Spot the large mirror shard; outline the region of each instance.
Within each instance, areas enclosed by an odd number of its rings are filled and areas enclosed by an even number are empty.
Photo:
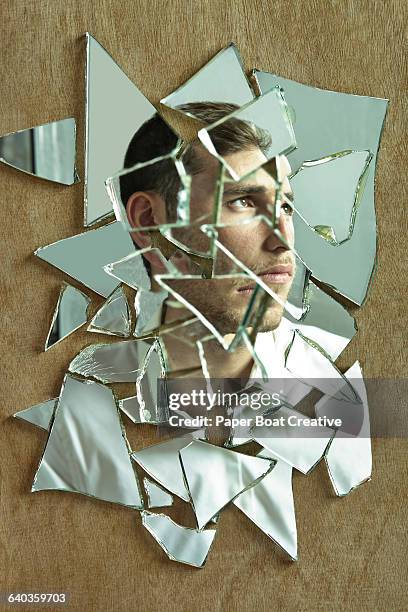
[[[85,193],[84,225],[91,225],[113,213],[112,206],[105,188],[105,180],[123,167],[127,147],[133,135],[142,125],[156,114],[156,109],[130,80],[107,52],[91,35],[87,33],[86,102],[86,112]]]
[[[179,460],[179,451],[193,441],[196,437],[201,439],[205,435],[204,430],[197,430],[197,431],[178,437],[169,440],[132,453],[132,459],[142,467],[144,471],[157,481],[162,486],[179,497],[183,500],[189,502],[190,496],[185,483]]]
[[[105,272],[103,267],[109,263],[134,253],[135,247],[129,234],[118,221],[93,230],[88,231],[56,242],[46,246],[38,248],[35,252],[36,256],[61,270],[87,287],[106,298],[110,295],[115,288],[119,285],[119,281]]]
[[[291,176],[290,181],[294,194],[296,212],[301,215],[308,225],[325,240],[334,246],[338,246],[351,238],[359,206],[364,193],[364,182],[372,156],[369,151],[343,151],[322,159],[306,162]]]
[[[161,103],[176,110],[182,105],[201,101],[233,103],[240,106],[249,102],[255,97],[246,77],[239,52],[235,45],[232,43],[222,50],[185,83],[172,93],[162,99]],[[186,115],[195,116],[193,111],[187,111]]]
[[[292,484],[292,466],[278,459],[272,471],[268,474],[257,484],[239,495],[233,502],[236,506],[270,538],[282,548],[293,560],[297,560],[297,535],[296,522]],[[268,451],[263,450],[256,456],[275,459]]]
[[[154,514],[147,511],[141,511],[143,525],[158,543],[170,559],[196,567],[202,567],[205,563],[216,533],[216,529],[210,529],[201,531],[181,526],[176,523],[168,516],[161,514]]]
[[[360,365],[357,361],[344,375],[354,387],[361,401],[350,402],[341,393],[333,397],[323,396],[315,406],[316,416],[327,415],[334,416],[341,419],[342,426],[337,432],[325,456],[325,460],[333,487],[337,496],[343,496],[371,478],[372,463],[369,416],[367,394]]]
[[[143,505],[136,476],[130,458],[129,451],[120,419],[119,412],[111,390],[104,386],[91,381],[83,381],[67,375],[64,381],[46,446],[32,486],[32,492],[44,490],[58,490],[81,493],[103,500],[140,509]]]
[[[63,340],[76,330],[87,322],[88,316],[88,309],[91,302],[90,298],[73,286],[64,283],[61,288],[59,296],[45,344],[45,351]]]
[[[198,529],[202,529],[215,515],[244,490],[254,485],[266,475],[273,467],[275,462],[268,459],[249,456],[196,440],[179,451],[180,459],[187,488],[189,492],[196,517]]]
[[[54,398],[40,403],[18,412],[13,415],[14,417],[32,424],[44,430],[49,431],[52,419],[58,398]]]
[[[296,139],[286,102],[282,91],[278,86],[252,101],[240,108],[238,107],[229,114],[199,131],[198,136],[202,143],[211,154],[224,164],[233,179],[237,181],[254,171],[262,163],[257,159],[245,167],[232,156],[223,156],[222,151],[217,145],[217,140],[213,140],[212,135],[215,131],[226,130],[230,126],[232,130],[234,125],[245,125],[255,133],[262,135],[263,143],[262,149],[265,157],[264,162],[274,157],[288,153],[296,147]]]
[[[128,337],[131,332],[131,321],[129,307],[127,299],[122,287],[117,287],[112,293],[101,307],[96,313],[90,322],[87,331],[124,337]]]
[[[144,477],[143,482],[147,497],[148,501],[148,508],[168,507],[173,505],[173,497],[166,491],[161,487],[149,479]]]
[[[104,383],[123,382],[135,382],[139,374],[143,367],[144,361],[152,345],[153,338],[151,342],[131,340],[112,343],[110,344],[94,344],[89,346],[84,349],[73,359],[69,365],[69,372],[87,377],[92,377]]]
[[[266,425],[252,426],[251,437],[275,457],[289,464],[304,474],[308,474],[322,458],[327,447],[334,434],[334,430],[321,425],[312,428],[302,422],[307,419],[305,415],[285,405],[273,414],[273,419],[277,419],[272,426]],[[292,426],[294,421],[297,426]]]
[[[73,118],[65,119],[7,134],[0,137],[0,162],[16,169],[40,178],[66,185],[71,185],[79,181],[75,165],[76,149],[76,124]]]
[[[374,181],[376,160],[388,101],[383,99],[341,93],[314,88],[265,72],[253,71],[261,92],[266,92],[278,85],[284,89],[286,101],[294,109],[297,149],[288,154],[288,158],[295,173],[305,161],[319,159],[324,155],[330,155],[334,152],[349,150],[370,152],[373,156],[366,173],[364,189],[355,220],[353,233],[350,239],[335,248],[296,216],[295,221],[295,230],[297,250],[315,277],[333,287],[340,293],[358,305],[363,303],[370,283],[375,263],[376,247],[376,225],[374,203]],[[359,267],[355,266],[355,261],[359,261]],[[353,274],[348,273],[353,268]]]

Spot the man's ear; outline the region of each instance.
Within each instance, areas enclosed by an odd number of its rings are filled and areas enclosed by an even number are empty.
[[[151,232],[158,233],[157,230],[149,230],[143,231],[143,227],[147,228],[161,225],[166,223],[166,207],[164,199],[158,194],[154,192],[135,192],[129,197],[126,208],[127,217],[130,226],[136,228],[140,228],[140,231],[130,232],[130,235],[135,244],[142,249],[147,248],[152,246]],[[166,268],[164,267],[160,258],[155,252],[149,253],[143,255],[159,272],[165,272]]]

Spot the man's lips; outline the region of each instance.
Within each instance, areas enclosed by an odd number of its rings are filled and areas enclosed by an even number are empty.
[[[267,284],[278,285],[283,285],[289,283],[293,275],[293,266],[290,264],[281,264],[275,266],[264,272],[256,274]],[[255,288],[255,283],[251,283],[237,289],[238,292],[243,293],[250,293]]]

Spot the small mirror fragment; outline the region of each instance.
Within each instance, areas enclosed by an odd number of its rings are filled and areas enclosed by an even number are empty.
[[[92,319],[87,329],[87,331],[127,337],[131,334],[131,322],[128,302],[125,294],[122,288],[118,287],[108,298]]]
[[[167,516],[162,514],[155,514],[145,511],[141,512],[142,520],[144,526],[163,549],[171,560],[176,561],[197,567],[203,567],[206,561],[208,554],[216,533],[216,529],[210,529],[203,531],[199,531],[178,525]]]
[[[61,289],[45,344],[45,351],[61,341],[87,322],[88,309],[91,301],[89,297],[74,287],[64,283]]]
[[[76,149],[76,126],[74,118],[68,118],[1,136],[0,141],[0,162],[19,170],[43,179],[67,185],[71,185],[79,181],[75,165]]]

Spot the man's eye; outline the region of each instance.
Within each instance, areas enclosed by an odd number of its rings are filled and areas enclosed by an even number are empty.
[[[281,207],[281,208],[288,216],[292,216],[293,214],[293,209],[291,205],[289,203],[285,202],[284,202]]]
[[[226,203],[229,208],[238,211],[250,209],[254,207],[253,203],[250,199],[246,198],[240,198]]]

